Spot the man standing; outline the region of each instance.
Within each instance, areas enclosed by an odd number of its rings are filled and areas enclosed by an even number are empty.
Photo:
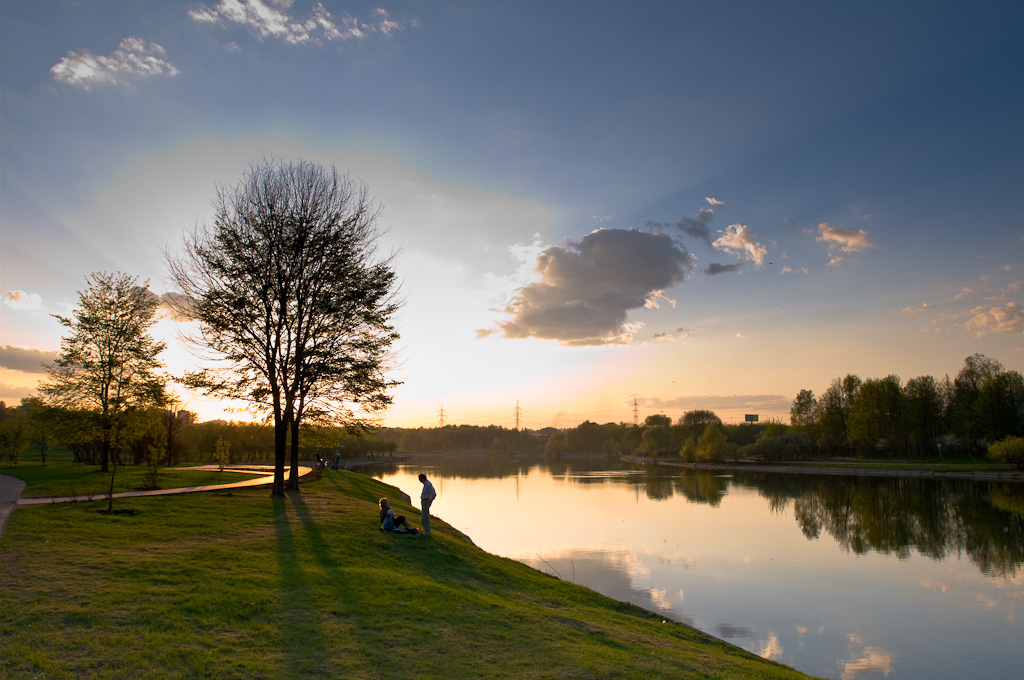
[[[421,501],[422,525],[424,536],[430,536],[430,515],[429,513],[431,504],[436,497],[436,492],[431,482],[427,479],[426,475],[421,473],[418,477],[419,481],[424,485],[421,494]]]

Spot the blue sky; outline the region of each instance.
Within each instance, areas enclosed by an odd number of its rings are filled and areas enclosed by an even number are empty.
[[[237,181],[249,163],[270,155],[332,164],[365,182],[378,201],[403,283],[399,387],[389,424],[435,425],[442,405],[450,422],[509,425],[518,399],[528,426],[631,419],[635,400],[643,416],[710,407],[725,418],[784,416],[799,388],[822,392],[833,378],[849,373],[870,377],[956,374],[967,355],[979,352],[1024,371],[1024,6],[1018,3],[515,2],[83,2],[7,1],[0,8],[0,349],[0,398],[14,403],[35,386],[37,362],[59,347],[61,330],[48,313],[67,313],[90,271],[118,269],[149,280],[155,293],[169,292],[164,252],[175,253],[182,229],[209,218],[215,187]],[[155,330],[171,341],[167,367],[178,372],[189,362],[167,318]],[[192,408],[214,417],[216,406],[188,396]]]

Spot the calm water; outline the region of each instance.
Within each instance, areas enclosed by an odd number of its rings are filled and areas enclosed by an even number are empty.
[[[439,491],[432,512],[470,536],[479,547],[696,627],[746,649],[816,676],[843,679],[1024,678],[1024,484],[796,475],[710,474],[664,468],[636,469],[603,459],[521,462],[487,456],[453,458],[426,457],[376,471],[373,475],[407,492],[418,506],[418,472],[425,472]]]

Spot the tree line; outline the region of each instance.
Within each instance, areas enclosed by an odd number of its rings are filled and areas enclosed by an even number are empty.
[[[791,409],[791,429],[808,438],[818,452],[833,455],[894,455],[902,457],[942,457],[948,454],[974,456],[985,453],[992,445],[1024,436],[1024,377],[1017,371],[1006,370],[999,361],[975,353],[966,358],[960,371],[953,379],[947,375],[941,381],[926,375],[903,382],[896,375],[864,380],[855,375],[836,378],[822,394],[816,397],[810,390],[800,390]]]

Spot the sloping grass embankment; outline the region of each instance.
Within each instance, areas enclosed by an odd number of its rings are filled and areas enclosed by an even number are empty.
[[[379,533],[376,500],[388,494],[398,511],[416,518],[419,512],[400,501],[396,490],[361,474],[332,471],[284,499],[271,499],[266,489],[119,500],[117,507],[131,511],[105,515],[103,501],[18,507],[10,516],[0,546],[0,677],[9,678],[622,678],[802,678],[806,676],[677,623],[478,549],[440,520],[430,538]]]

